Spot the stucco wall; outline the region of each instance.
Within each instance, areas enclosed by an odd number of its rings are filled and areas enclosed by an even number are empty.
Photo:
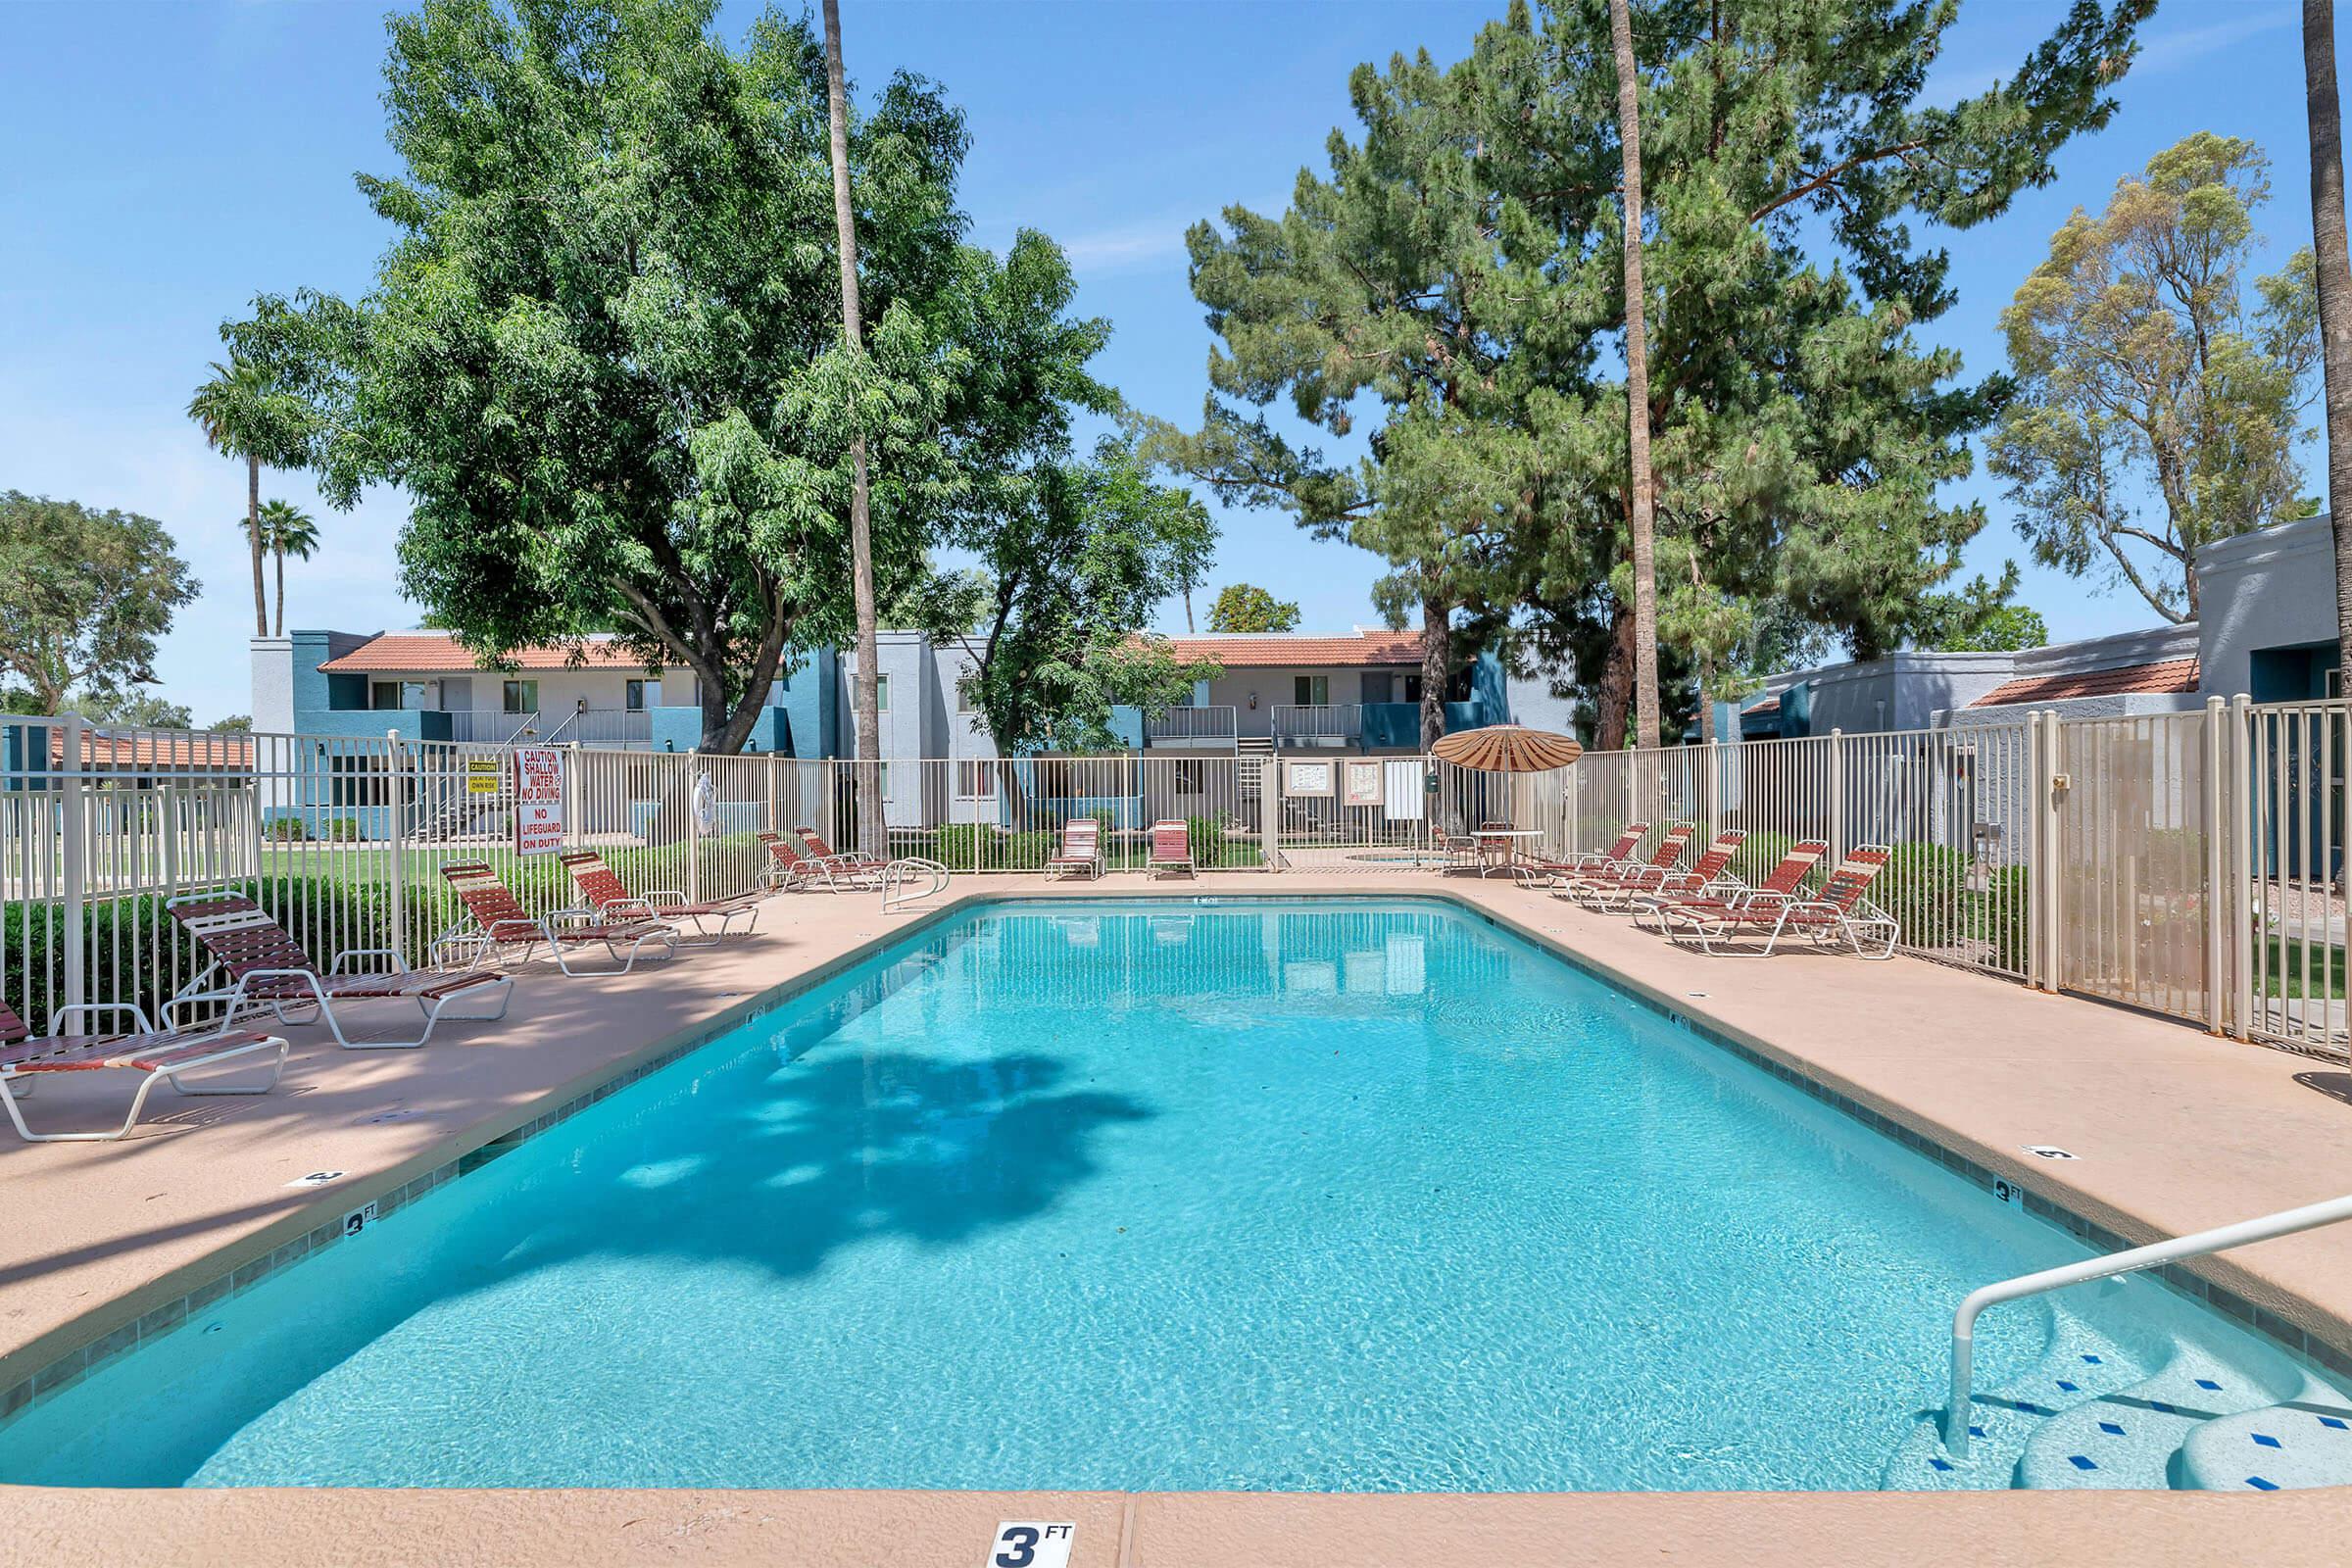
[[[2329,642],[2335,638],[2334,564],[2330,518],[2325,515],[2288,522],[2217,542],[2198,552],[2196,560],[2200,593],[2199,650],[2202,690],[2228,697],[2251,691],[2251,655],[2255,650]]]

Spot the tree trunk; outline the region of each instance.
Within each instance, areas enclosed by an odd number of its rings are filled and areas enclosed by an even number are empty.
[[[272,551],[275,581],[274,636],[280,637],[284,636],[284,604],[285,600],[284,567],[285,553],[281,547]]]
[[[857,654],[855,709],[858,848],[867,855],[883,855],[886,847],[879,754],[878,647],[871,544],[867,449],[862,432],[852,438],[853,480],[851,517]],[[844,340],[853,357],[863,352],[854,214],[848,165],[846,93],[838,0],[823,0],[831,156],[838,241]]]
[[[2339,668],[2352,672],[2352,257],[2348,257],[2339,91],[2336,80],[2332,0],[2303,0],[2303,39],[2318,299],[2323,352],[2328,466],[2328,496],[2334,549]]]
[[[248,525],[251,573],[257,636],[268,636],[270,632],[264,564],[264,548],[260,523],[260,463],[257,457],[248,456]]]
[[[1442,598],[1425,593],[1422,604],[1422,659],[1420,719],[1421,750],[1427,754],[1446,734],[1445,692],[1450,665],[1450,607]]]
[[[1628,374],[1631,532],[1634,580],[1634,623],[1635,704],[1639,746],[1658,746],[1660,727],[1652,491],[1642,239],[1642,206],[1637,75],[1632,42],[1629,0],[1609,0],[1616,65],[1624,192],[1624,279]]]
[[[1634,682],[1635,644],[1633,618],[1623,606],[1619,606],[1612,625],[1611,641],[1604,659],[1595,693],[1595,750],[1607,752],[1624,748]]]

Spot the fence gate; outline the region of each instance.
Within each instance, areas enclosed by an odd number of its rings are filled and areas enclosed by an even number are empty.
[[[2208,780],[2221,775],[2208,749],[2220,745],[2223,715],[2212,710],[2075,721],[2050,726],[2057,747],[2050,804],[2056,907],[2053,936],[2058,987],[2217,1026],[2228,964],[2221,948],[2223,925],[2208,913],[2229,905],[2226,835]]]

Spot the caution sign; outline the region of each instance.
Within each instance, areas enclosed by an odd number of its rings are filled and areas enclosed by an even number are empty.
[[[517,748],[514,753],[514,849],[519,856],[556,854],[564,847],[564,752],[553,748]]]
[[[470,796],[497,796],[502,790],[502,766],[497,758],[468,758],[465,761],[466,793]]]

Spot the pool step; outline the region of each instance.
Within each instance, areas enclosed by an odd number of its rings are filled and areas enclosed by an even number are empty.
[[[2174,1486],[2173,1458],[2202,1425],[2271,1404],[2278,1393],[2185,1346],[2155,1376],[2070,1408],[2042,1423],[2027,1444],[2018,1464],[2015,1485],[2032,1489],[2164,1489]]]
[[[2206,1422],[2191,1433],[2182,1447],[2176,1484],[2184,1488],[2237,1492],[2285,1490],[2352,1484],[2352,1400],[2314,1380],[2309,1380],[2296,1398]]]
[[[2129,1388],[2143,1378],[2145,1369],[2106,1339],[2082,1332],[2079,1330],[2024,1376],[1994,1390],[1979,1392],[1971,1416],[1971,1452],[1966,1462],[1950,1459],[1941,1441],[1940,1412],[1926,1413],[1893,1453],[1881,1478],[1886,1490],[1922,1491],[2003,1490],[2017,1486],[2016,1472],[2021,1454],[2047,1423],[2074,1408]]]

